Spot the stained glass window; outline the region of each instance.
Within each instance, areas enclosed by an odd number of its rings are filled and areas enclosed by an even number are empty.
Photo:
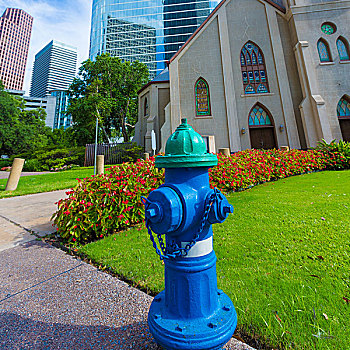
[[[322,32],[328,35],[334,34],[336,31],[336,26],[332,23],[325,23],[323,24],[322,24],[321,28]]]
[[[257,90],[257,93],[266,93],[269,91],[267,91],[265,86],[262,84],[260,84]]]
[[[338,38],[336,42],[340,61],[345,61],[350,60],[350,58],[348,44],[344,38]]]
[[[345,97],[342,97],[338,103],[337,110],[337,116],[340,117],[350,117],[350,100],[348,97],[344,96]]]
[[[250,94],[255,93],[255,89],[254,88],[252,85],[248,85],[245,89],[245,94]]]
[[[331,62],[331,58],[328,45],[323,39],[320,39],[317,44],[320,60],[322,62]]]
[[[243,84],[245,94],[260,93],[265,93],[269,92],[269,89],[267,80],[265,64],[262,52],[260,48],[255,44],[251,42],[247,42],[244,46],[241,51],[240,59],[242,72]]]
[[[261,105],[257,104],[258,105],[255,105],[251,112],[249,116],[249,126],[272,126],[271,120],[267,111]]]
[[[241,54],[241,66],[245,66],[245,58],[242,52]]]
[[[252,64],[256,65],[257,63],[257,59],[255,54],[253,51],[252,56]]]
[[[255,79],[256,82],[259,82],[260,80],[259,71],[254,71]]]
[[[199,78],[196,83],[195,86],[196,109],[196,115],[199,116],[209,116],[211,115],[210,108],[210,100],[208,83],[202,78]]]

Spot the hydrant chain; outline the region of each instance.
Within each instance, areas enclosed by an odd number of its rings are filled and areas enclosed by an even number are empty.
[[[194,236],[192,240],[183,248],[182,248],[173,240],[170,245],[170,249],[166,248],[161,234],[157,234],[158,242],[159,240],[160,250],[158,247],[154,239],[152,231],[150,227],[149,220],[146,219],[146,225],[152,244],[155,249],[161,260],[172,258],[176,258],[178,256],[187,256],[189,251],[197,242],[201,233],[203,230],[208,219],[211,207],[217,199],[217,195],[220,191],[216,188],[214,188],[214,193],[212,193],[206,206],[201,224],[198,231]],[[145,206],[145,212],[152,202],[148,199],[142,196],[141,201]]]

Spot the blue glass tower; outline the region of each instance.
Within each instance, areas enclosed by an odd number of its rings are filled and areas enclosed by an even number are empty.
[[[68,93],[66,90],[52,90],[54,91],[50,91],[51,96],[57,97],[56,98],[56,105],[54,121],[53,125],[53,129],[65,128],[63,129],[65,130],[72,125],[72,120],[71,115],[70,115],[66,113],[68,106],[69,102]]]
[[[132,62],[137,60],[146,64],[150,71],[150,78],[154,78],[158,74],[166,67],[166,63],[203,22],[220,0],[93,0],[90,46],[90,59],[94,59],[98,54],[107,53],[120,58],[124,61]]]

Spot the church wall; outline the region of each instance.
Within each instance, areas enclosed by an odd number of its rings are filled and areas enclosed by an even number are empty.
[[[189,123],[193,126],[196,131],[203,135],[215,135],[215,140],[216,148],[228,147],[229,143],[228,132],[222,75],[222,70],[217,18],[215,18],[191,43],[188,49],[178,58],[178,69],[179,91],[177,95],[180,100],[180,110],[181,118],[187,118]],[[195,100],[195,84],[199,77],[205,78],[209,86],[211,111],[211,116],[203,117],[196,117]],[[170,66],[170,71],[172,75],[172,63]],[[173,83],[171,89],[175,88]]]
[[[276,13],[280,34],[281,32],[281,43],[282,41],[284,59],[286,63],[288,79],[288,81],[292,97],[293,107],[297,125],[301,148],[305,149],[307,147],[305,137],[299,106],[303,99],[302,91],[294,52],[293,48],[292,39],[289,28],[288,22],[280,15]]]
[[[158,91],[158,116],[159,130],[161,129],[165,122],[165,108],[168,104],[170,100],[170,92],[169,87],[165,88],[159,88]],[[161,143],[161,138],[159,138],[159,148],[164,147]]]
[[[350,61],[340,63],[336,42],[339,36],[343,36],[349,43],[350,39],[350,1],[308,1],[304,4],[312,4],[311,6],[299,7],[292,9],[293,15],[292,21],[294,22],[297,39],[308,43],[305,65],[313,71],[314,77],[312,81],[308,80],[308,86],[310,95],[319,95],[324,102],[324,106],[328,120],[332,139],[341,139],[341,134],[336,111],[339,99],[345,94],[350,94]],[[321,64],[317,48],[317,43],[320,38],[325,39],[329,45],[332,58],[332,62],[322,63]],[[321,30],[321,25],[325,22],[331,22],[336,25],[337,31],[331,35],[324,34]],[[313,140],[314,145],[317,140]]]
[[[248,131],[248,119],[251,108],[258,102],[264,105],[270,112],[274,120],[276,137],[278,146],[284,145],[288,145],[286,132],[279,132],[279,125],[285,125],[284,114],[281,104],[280,92],[277,78],[275,62],[272,49],[270,33],[267,22],[265,5],[261,2],[254,0],[236,0],[230,1],[227,5],[227,20],[229,27],[232,64],[236,90],[237,112],[239,129],[245,128]],[[258,45],[264,54],[267,75],[270,89],[270,93],[264,94],[244,94],[241,71],[240,60],[240,52],[245,43],[250,40]],[[251,148],[249,132],[241,136],[241,141],[242,149],[247,149]],[[279,57],[283,56],[283,52],[279,52]]]
[[[164,110],[167,104],[169,103],[170,99],[170,92],[168,87],[166,88],[159,88],[158,91],[158,104],[159,122],[160,128],[162,127],[165,121],[165,112]]]
[[[149,105],[151,97],[150,91],[151,91],[150,87],[146,88],[140,96],[139,94],[139,110],[138,115],[139,133],[140,133],[138,141],[137,141],[140,146],[144,147],[145,145],[145,136],[147,129],[147,119],[149,116],[149,110],[148,108],[148,113],[145,114],[145,99],[147,99]]]

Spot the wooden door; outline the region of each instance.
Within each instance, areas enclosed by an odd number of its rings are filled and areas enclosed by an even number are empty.
[[[348,119],[339,119],[340,129],[341,127],[342,136],[344,141],[350,142],[350,118]]]
[[[275,140],[274,127],[262,127],[260,128],[249,128],[250,137],[251,143],[251,148],[258,149],[270,149],[277,148],[277,146]]]

